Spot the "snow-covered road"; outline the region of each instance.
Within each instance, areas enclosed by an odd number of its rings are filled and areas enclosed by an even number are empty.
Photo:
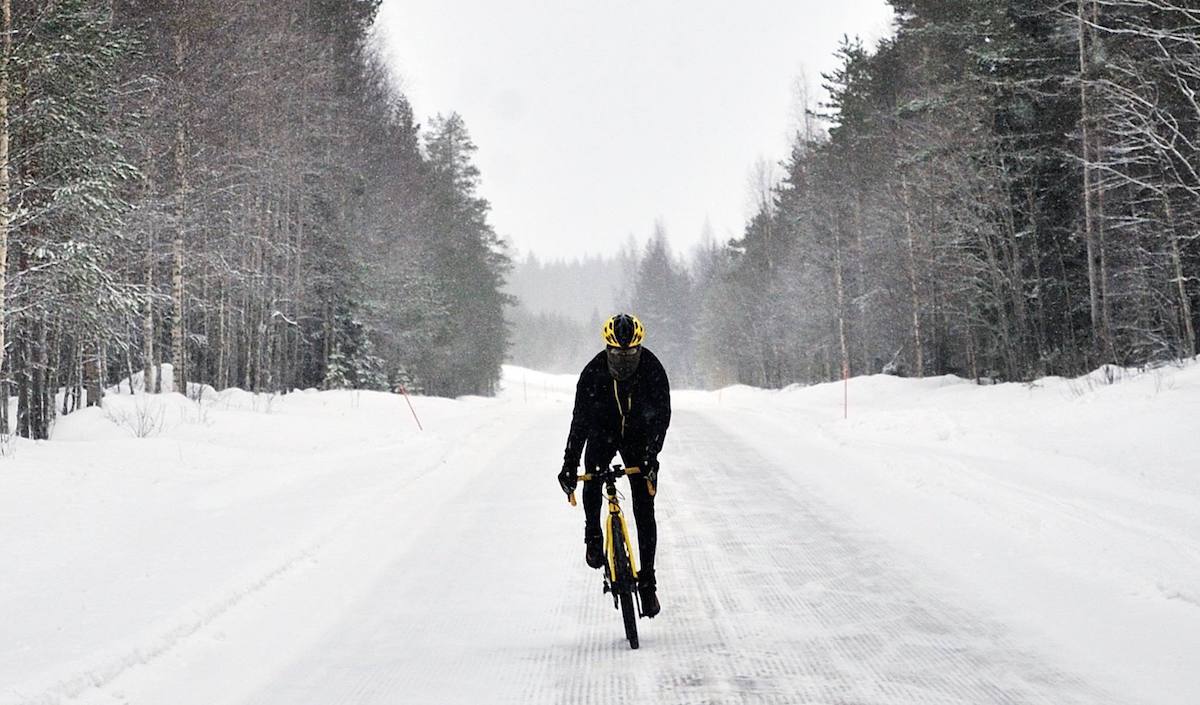
[[[561,443],[560,422],[550,416],[522,429],[497,456],[499,464],[447,503],[443,521],[424,527],[412,550],[399,555],[368,596],[354,605],[335,626],[246,701],[255,705],[359,703],[941,703],[1117,703],[1093,687],[1006,642],[1004,627],[944,602],[878,544],[802,491],[789,475],[697,411],[677,413],[660,506],[662,533],[661,585],[664,613],[657,620],[641,622],[642,650],[631,653],[622,636],[618,615],[600,592],[598,576],[582,565],[580,515],[546,495],[553,472],[524,463],[529,457],[554,457]]]
[[[1127,485],[1122,463],[1070,454],[1058,473],[1039,473],[1056,450],[991,437],[1020,429],[1041,402],[975,438],[968,414],[943,395],[932,412],[921,406],[941,382],[864,381],[857,423],[830,414],[833,387],[779,394],[745,390],[678,394],[659,494],[661,617],[640,622],[642,649],[628,650],[617,613],[582,560],[582,515],[565,503],[553,480],[569,415],[570,381],[510,369],[501,400],[419,401],[430,432],[397,431],[407,411],[395,397],[333,393],[288,396],[268,415],[243,403],[203,424],[167,430],[181,463],[153,479],[140,463],[170,463],[168,440],[85,441],[104,432],[99,417],[65,424],[65,433],[93,458],[92,472],[42,480],[48,450],[70,458],[69,443],[22,447],[0,483],[25,502],[0,500],[0,529],[11,529],[39,514],[37,503],[78,482],[107,485],[101,448],[140,471],[118,481],[125,494],[155,501],[154,508],[79,500],[81,512],[104,512],[100,537],[48,529],[19,544],[6,537],[0,549],[42,559],[0,589],[0,617],[16,628],[0,634],[0,703],[327,705],[358,703],[1000,703],[1184,705],[1200,693],[1189,666],[1200,654],[1200,609],[1191,601],[1200,558],[1187,538],[1198,522],[1196,483],[1172,471]],[[182,438],[206,438],[221,473],[189,460]],[[946,383],[972,407],[1002,392]],[[1200,375],[1191,368],[1174,403],[1200,400]],[[83,559],[124,546],[118,562]],[[1078,412],[1113,413],[1093,402]],[[1162,464],[1149,446],[1138,457]],[[982,405],[998,416],[1005,402]],[[191,556],[181,562],[163,544]],[[1007,457],[988,456],[989,441]]]

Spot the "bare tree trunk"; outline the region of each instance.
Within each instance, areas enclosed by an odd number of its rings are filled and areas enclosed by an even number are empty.
[[[183,271],[183,251],[182,238],[177,236],[173,245],[172,290],[173,306],[173,312],[171,336],[171,358],[173,370],[175,392],[186,394],[186,374],[184,364],[184,296]]]
[[[324,336],[320,368],[323,379],[322,388],[329,388],[326,383],[329,377],[329,361],[333,353],[334,347],[334,324],[332,307],[332,303],[326,302],[323,308],[323,328]]]
[[[28,339],[29,331],[23,336],[19,336],[14,339],[14,359],[10,365],[17,389],[17,413],[16,426],[18,435],[28,438],[32,438],[32,388],[33,384],[31,367],[30,363],[32,358],[31,347]],[[23,317],[20,322],[25,323]],[[29,326],[22,325],[22,329]]]
[[[39,335],[42,328],[41,323],[35,319],[30,321],[30,329],[29,354],[26,360],[26,364],[30,371],[30,381],[27,396],[27,411],[26,415],[27,431],[24,435],[28,438],[36,440],[42,439],[43,420],[45,416],[44,407],[44,391],[45,372],[41,354],[44,343],[44,335]]]
[[[1027,370],[1028,334],[1028,313],[1025,298],[1023,263],[1021,255],[1021,241],[1011,206],[1005,203],[1002,207],[1004,227],[1007,239],[1004,245],[1005,264],[1007,268],[1009,283],[1009,295],[1012,308],[1014,335],[1013,353],[1018,373],[1023,370]]]
[[[921,306],[919,293],[915,251],[915,240],[909,196],[909,189],[906,176],[901,173],[901,185],[904,208],[904,212],[906,235],[908,271],[909,278],[912,310],[912,326],[914,345],[916,376],[922,379],[924,370],[923,345],[920,314]]]
[[[4,369],[5,334],[7,305],[6,294],[7,281],[8,239],[11,219],[8,205],[10,196],[9,114],[8,116],[10,82],[9,77],[9,59],[12,48],[11,0],[3,0],[0,4],[0,26],[3,32],[3,52],[0,56],[0,370]],[[7,402],[7,392],[3,401]]]
[[[1108,280],[1109,271],[1107,254],[1105,206],[1104,198],[1105,190],[1094,176],[1093,184],[1097,189],[1096,197],[1095,224],[1096,243],[1099,253],[1099,273],[1101,320],[1105,353],[1109,361],[1117,363],[1117,357],[1113,329]],[[1103,157],[1103,147],[1101,143],[1101,133],[1098,129],[1091,132],[1093,157],[1098,164]],[[1091,0],[1091,26],[1099,27],[1099,5],[1097,0]],[[1095,114],[1094,106],[1091,112]]]
[[[1190,301],[1185,285],[1186,277],[1184,272],[1173,210],[1169,201],[1169,196],[1164,195],[1164,203],[1168,224],[1168,237],[1170,241],[1172,263],[1179,302],[1179,316],[1182,320],[1184,328],[1184,345],[1183,350],[1189,358],[1196,356],[1196,342]]]
[[[857,306],[859,327],[858,334],[861,341],[861,351],[863,362],[863,369],[866,374],[872,374],[879,371],[875,369],[872,363],[870,331],[867,318],[867,312],[871,307],[871,301],[868,295],[870,286],[866,268],[867,258],[862,198],[860,193],[855,199],[855,244],[857,248],[856,266],[858,278],[860,299]]]
[[[172,288],[173,314],[171,335],[173,372],[175,392],[186,394],[186,373],[184,361],[184,281],[183,277],[184,255],[184,233],[187,215],[186,207],[187,183],[184,116],[180,104],[176,122],[175,160],[177,172],[177,191],[178,221],[173,246]],[[177,76],[181,82],[183,70],[184,44],[181,30],[177,30],[175,37],[175,56]]]
[[[107,347],[101,339],[97,338],[98,362],[98,379],[100,383],[100,398],[102,398],[107,384],[112,378],[109,362],[109,357]],[[117,381],[119,392],[119,378]]]
[[[91,347],[91,353],[84,358],[84,367],[82,376],[86,387],[86,405],[89,407],[101,405],[104,391],[104,386],[102,376],[102,366],[101,361],[104,354],[104,345],[97,340]]]
[[[50,351],[52,340],[47,330],[48,324],[44,318],[38,321],[34,363],[36,383],[34,403],[36,411],[33,439],[45,440],[49,438],[51,424],[55,414],[53,383],[57,375],[57,369],[52,369]]]
[[[303,300],[303,258],[305,243],[304,197],[302,188],[297,188],[297,200],[295,257],[293,277],[294,320],[299,321],[299,314]],[[301,387],[302,363],[301,349],[303,329],[297,328],[292,337],[292,348],[291,353],[293,369],[291,387]]]
[[[134,372],[132,358],[132,353],[130,349],[126,347],[125,354],[125,360],[129,386],[129,391],[132,396],[135,392],[133,384]],[[118,383],[117,388],[119,394],[119,385]]]
[[[227,363],[225,322],[226,316],[225,308],[226,304],[224,287],[220,287],[218,295],[217,324],[216,337],[216,354],[215,385],[218,390],[226,389],[228,378],[226,368]]]
[[[236,386],[252,391],[252,379],[254,344],[254,333],[250,324],[252,315],[251,304],[251,297],[248,287],[243,287],[240,310],[238,314],[239,322],[239,335],[241,339],[239,347],[239,367]],[[250,266],[250,260],[248,254],[245,259],[247,270]]]
[[[263,237],[259,257],[259,267],[264,285],[260,293],[260,322],[259,327],[261,338],[259,360],[259,388],[265,391],[273,391],[272,386],[273,348],[276,324],[271,314],[273,310],[275,286],[273,274],[273,264],[270,255],[272,249],[269,245],[273,240],[275,233],[275,219],[276,206],[273,196],[269,194],[265,204],[268,216],[264,221]]]
[[[1108,331],[1105,326],[1104,310],[1102,300],[1102,272],[1103,266],[1099,235],[1096,230],[1097,214],[1093,200],[1095,187],[1093,169],[1094,162],[1092,128],[1092,117],[1088,96],[1089,67],[1088,22],[1085,0],[1077,0],[1078,44],[1079,69],[1083,174],[1084,232],[1088,270],[1090,313],[1093,338],[1093,352],[1099,355],[1106,354],[1111,348]]]
[[[68,351],[68,358],[70,362],[64,386],[64,394],[60,411],[64,416],[74,410],[71,406],[71,402],[75,402],[75,409],[79,408],[79,398],[82,394],[79,383],[74,373],[81,370],[82,366],[81,352],[77,341],[72,341]]]
[[[248,284],[242,286],[237,304],[233,311],[231,320],[233,331],[233,353],[231,386],[251,391],[250,377],[253,348],[253,335],[249,324],[251,313],[251,296]],[[242,227],[246,232],[250,231],[253,225],[251,221],[256,212],[250,199],[245,197],[243,203]],[[240,263],[242,271],[252,272],[251,243],[247,243],[248,246],[240,248]]]
[[[966,337],[967,341],[967,351],[969,370],[970,375],[977,383],[980,379],[975,344],[975,335],[968,325],[967,333]]]
[[[1112,362],[1117,362],[1116,343],[1113,332],[1111,305],[1111,298],[1109,294],[1109,271],[1107,254],[1104,188],[1098,188],[1096,196],[1096,241],[1099,254],[1099,277],[1102,331],[1106,358]],[[1093,154],[1099,160],[1100,152],[1099,137],[1093,133]]]
[[[281,327],[276,340],[276,383],[281,391],[286,393],[292,386],[290,356],[290,341],[292,332],[287,322],[294,319],[293,303],[295,299],[290,285],[292,266],[294,255],[291,233],[292,213],[291,182],[290,176],[284,179],[282,188],[281,213],[279,228],[279,238],[282,246],[277,267],[279,274],[277,279],[278,309],[281,313],[279,323]]]
[[[838,334],[841,360],[842,374],[847,379],[850,375],[850,361],[846,335],[845,316],[845,295],[840,228],[840,223],[835,223],[833,228],[834,234],[834,272],[837,312]]]
[[[1036,204],[1033,189],[1029,189],[1027,193],[1027,203],[1028,221],[1031,231],[1029,238],[1033,250],[1031,254],[1034,271],[1035,286],[1040,292],[1046,289],[1042,269],[1042,255],[1039,241],[1038,222],[1035,214],[1036,210]],[[1045,300],[1046,296],[1040,295],[1035,298],[1035,308],[1034,333],[1038,358],[1037,365],[1037,375],[1041,376],[1049,373],[1044,367],[1045,354],[1047,347]]]
[[[153,304],[154,282],[154,255],[155,241],[153,227],[147,229],[147,240],[144,267],[144,283],[147,293],[143,316],[142,328],[143,342],[143,390],[147,393],[154,393],[158,386],[156,380],[154,308]]]
[[[64,398],[68,389],[73,398],[72,411],[82,409],[85,403],[91,403],[85,397],[85,387],[89,380],[85,377],[87,360],[85,347],[81,340],[75,339],[73,343],[73,354],[70,360],[70,366],[66,378],[61,385],[64,389]],[[57,389],[60,385],[56,383],[51,387]],[[66,416],[66,411],[61,414]]]
[[[978,240],[987,263],[987,279],[991,286],[993,299],[998,303],[1006,300],[1004,267],[996,250],[996,243],[991,233],[983,232]],[[1004,373],[1009,380],[1018,378],[1020,367],[1017,360],[1012,339],[1013,324],[1009,316],[1001,313],[995,325],[1002,343],[1003,355]]]
[[[214,381],[211,372],[211,352],[210,321],[211,317],[210,296],[211,279],[210,268],[205,267],[202,271],[201,278],[201,295],[200,300],[202,307],[200,318],[201,331],[205,344],[198,346],[194,358],[195,373],[191,376],[197,383],[210,383]],[[206,231],[202,230],[201,235],[200,252],[209,252],[210,248]]]
[[[277,334],[275,325],[268,320],[266,328],[266,341],[264,358],[267,362],[263,367],[263,373],[262,386],[265,390],[273,392],[282,390],[276,387],[277,381],[275,373],[275,367],[273,363],[276,357],[276,348]]]

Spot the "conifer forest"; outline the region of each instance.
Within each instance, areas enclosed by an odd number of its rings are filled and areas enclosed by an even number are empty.
[[[490,223],[467,123],[455,113],[420,121],[370,38],[379,0],[4,0],[0,77],[0,329],[5,404],[0,404],[6,432],[45,439],[56,416],[100,401],[118,383],[186,393],[189,383],[279,392],[300,388],[412,389],[443,396],[493,393],[512,343],[521,362],[580,367],[597,341],[596,322],[549,317],[516,307],[506,286],[511,254]],[[1195,356],[1200,313],[1200,11],[1191,0],[893,0],[895,32],[873,47],[847,36],[823,82],[826,97],[809,104],[773,179],[764,179],[754,214],[738,237],[684,255],[672,252],[659,231],[640,252],[621,254],[616,298],[646,322],[652,346],[680,386],[744,383],[771,388],[882,372],[1012,380],[1076,374],[1104,365],[1152,365]]]
[[[11,433],[45,439],[56,415],[100,403],[105,388],[123,379],[144,380],[149,391],[162,391],[164,375],[180,393],[191,383],[274,392],[306,387],[383,389],[404,383],[434,395],[489,394],[498,379],[504,348],[502,281],[508,258],[487,220],[489,205],[475,193],[474,147],[462,117],[452,114],[421,125],[368,41],[378,0],[3,0],[4,41],[0,87],[0,256],[5,394],[16,399],[16,417],[2,419]]]
[[[1010,380],[1077,374],[1105,364],[1138,366],[1196,355],[1197,279],[1200,274],[1200,10],[1192,0],[890,0],[897,13],[897,33],[872,50],[848,38],[839,51],[840,68],[823,77],[831,98],[796,136],[779,185],[764,196],[743,237],[715,254],[719,285],[708,287],[699,325],[711,364],[737,380],[768,387],[890,370],[914,376],[955,373],[965,377]]]

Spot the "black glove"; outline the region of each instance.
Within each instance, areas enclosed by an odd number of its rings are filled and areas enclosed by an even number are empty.
[[[652,487],[657,488],[658,480],[659,463],[656,458],[652,458],[643,463],[643,474]]]
[[[558,481],[565,494],[570,495],[574,493],[578,482],[577,471],[576,466],[566,462],[558,476]]]

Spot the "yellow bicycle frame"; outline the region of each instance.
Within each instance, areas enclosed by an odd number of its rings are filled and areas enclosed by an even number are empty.
[[[614,494],[608,496],[609,506],[609,514],[606,522],[605,553],[608,559],[608,564],[610,581],[616,581],[615,568],[615,555],[613,541],[612,525],[615,518],[620,524],[626,549],[634,579],[636,580],[638,572],[628,529],[626,521]]]
[[[637,579],[638,572],[627,524],[616,497],[615,493],[607,496],[609,507],[608,517],[605,523],[605,554],[607,558],[610,580],[616,581],[612,525],[615,517],[620,524],[634,579]],[[624,469],[626,475],[640,474],[640,467],[628,467]],[[584,474],[579,476],[579,481],[588,481],[593,479],[591,474]],[[653,497],[656,488],[647,480],[649,492]],[[576,506],[575,494],[571,493],[568,498],[571,505]]]

